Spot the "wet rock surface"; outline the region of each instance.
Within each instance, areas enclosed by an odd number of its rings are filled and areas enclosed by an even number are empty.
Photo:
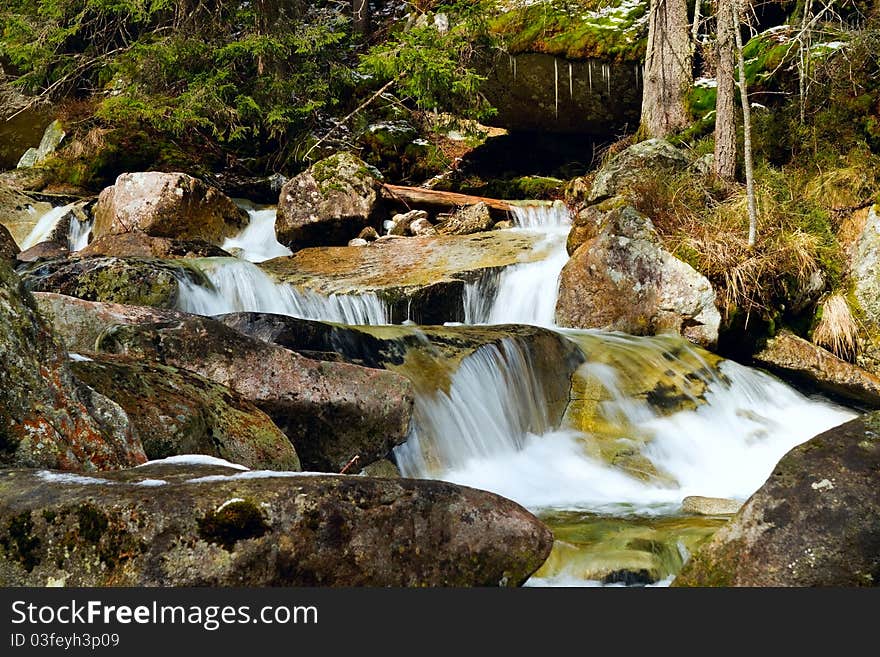
[[[132,586],[514,586],[523,582],[545,559],[552,545],[552,533],[527,510],[497,495],[443,482],[339,476],[280,475],[214,466],[159,464],[87,478],[32,470],[0,470],[0,581],[3,585]]]

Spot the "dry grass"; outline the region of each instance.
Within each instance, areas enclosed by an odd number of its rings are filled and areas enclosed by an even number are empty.
[[[734,311],[763,313],[790,306],[813,285],[819,272],[827,273],[826,261],[830,259],[827,229],[803,205],[803,194],[783,176],[770,175],[758,183],[758,243],[753,249],[748,246],[748,217],[745,193],[739,185],[726,185],[711,178],[698,179],[691,174],[672,178],[659,174],[653,179],[643,180],[634,191],[634,202],[639,210],[651,218],[667,248],[710,279],[716,289],[718,305],[727,316]]]
[[[859,350],[858,325],[844,295],[837,293],[826,298],[821,304],[820,319],[813,333],[812,339],[814,343],[826,349],[842,359],[854,362]]]

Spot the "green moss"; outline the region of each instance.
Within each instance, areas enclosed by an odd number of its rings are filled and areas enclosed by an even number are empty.
[[[38,552],[41,542],[39,538],[33,535],[34,525],[29,511],[24,511],[10,518],[4,534],[0,536],[0,545],[8,555],[21,563],[28,573],[39,563],[40,559]]]
[[[79,529],[79,534],[82,539],[94,544],[98,544],[108,527],[108,523],[107,516],[92,504],[85,503],[79,506],[76,512]]]
[[[572,59],[596,58],[621,61],[639,61],[644,55],[647,31],[648,2],[628,3],[623,0],[579,0],[575,2],[560,0],[551,0],[513,9],[490,20],[490,31],[501,37],[510,53],[540,52]]]
[[[219,510],[206,513],[204,517],[198,520],[199,534],[206,541],[220,545],[225,549],[231,551],[237,541],[260,537],[264,535],[269,529],[262,512],[254,502],[239,500],[224,504]]]

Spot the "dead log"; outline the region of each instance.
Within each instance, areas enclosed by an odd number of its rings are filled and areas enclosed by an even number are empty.
[[[511,211],[511,205],[508,201],[445,191],[423,188],[385,184],[381,187],[383,195],[387,199],[400,202],[407,206],[427,206],[433,208],[440,208],[452,210],[456,208],[476,204],[481,202],[486,204],[490,209],[505,212]]]

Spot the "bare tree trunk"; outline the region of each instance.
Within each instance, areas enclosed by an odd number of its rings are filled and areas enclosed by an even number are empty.
[[[368,0],[351,0],[353,23],[353,29],[354,33],[363,36],[368,35],[370,30],[370,9]]]
[[[687,104],[687,97],[692,81],[692,50],[689,38],[689,25],[686,0],[651,0],[641,119],[643,132],[652,137],[664,137],[671,133],[684,128],[691,122]]]
[[[740,26],[742,11],[741,0],[734,0],[736,4],[734,14],[734,33],[736,45],[739,74],[740,99],[743,113],[743,141],[744,163],[747,191],[747,199],[749,219],[749,225],[748,244],[752,248],[756,242],[757,213],[754,180],[751,134],[750,105],[748,98],[747,84],[744,63],[742,38],[740,31]]]
[[[694,14],[691,31],[692,48],[695,50],[698,42],[699,31],[701,16],[701,0],[695,0],[694,10]]]
[[[733,180],[736,172],[736,136],[734,58],[735,44],[734,31],[737,27],[733,4],[735,0],[718,0],[716,43],[717,47],[715,140],[714,165],[716,176],[725,180]]]

